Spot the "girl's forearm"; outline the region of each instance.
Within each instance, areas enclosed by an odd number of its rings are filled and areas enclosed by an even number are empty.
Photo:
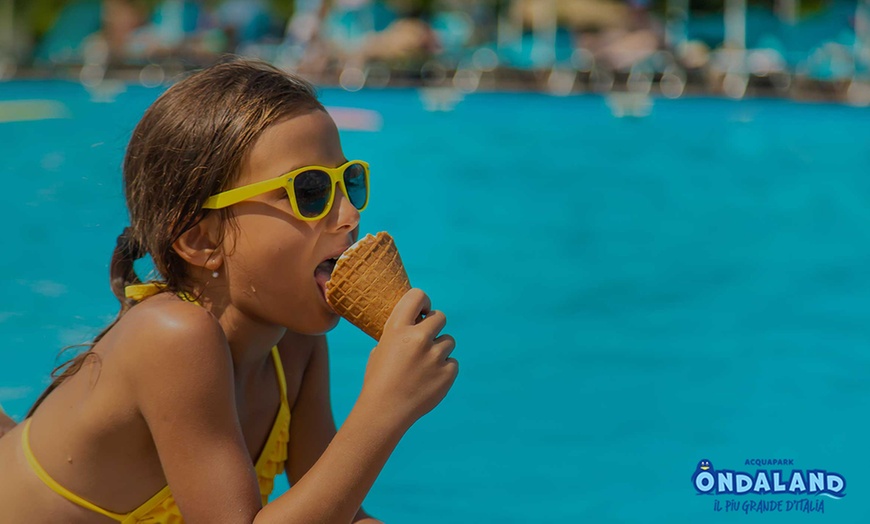
[[[257,516],[254,524],[283,523],[324,523],[349,524],[353,520],[375,480],[406,430],[403,425],[390,418],[390,414],[358,401],[346,420],[320,458],[290,490],[266,506]]]

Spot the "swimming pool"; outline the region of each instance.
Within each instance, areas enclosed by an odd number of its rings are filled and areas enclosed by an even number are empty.
[[[837,522],[864,522],[870,455],[866,450],[870,388],[863,373],[870,363],[870,201],[868,109],[770,100],[731,101],[711,99],[657,100],[648,119],[614,119],[598,95],[558,98],[534,94],[474,94],[463,99],[452,112],[426,112],[418,90],[345,92],[322,90],[326,104],[377,110],[384,121],[380,133],[343,132],[345,154],[369,160],[373,170],[373,200],[363,219],[363,232],[389,229],[402,252],[413,284],[429,291],[435,307],[447,311],[461,369],[458,381],[443,403],[411,429],[389,461],[366,502],[367,510],[387,522],[685,522],[735,518],[712,510],[714,497],[697,497],[690,476],[704,457],[720,467],[755,470],[743,462],[751,458],[792,458],[798,468],[836,470],[848,480],[844,500],[825,499],[825,519]],[[78,83],[45,81],[0,83],[0,99],[61,100],[69,118],[0,123],[6,159],[0,166],[0,203],[7,214],[0,269],[0,402],[13,414],[21,416],[43,387],[59,347],[87,340],[115,315],[117,304],[108,287],[108,263],[116,237],[126,223],[118,171],[132,126],[160,90],[129,86],[111,102],[95,102]],[[344,323],[331,334],[333,401],[338,423],[347,416],[361,385],[370,339]],[[766,514],[770,522],[792,522],[798,515]]]

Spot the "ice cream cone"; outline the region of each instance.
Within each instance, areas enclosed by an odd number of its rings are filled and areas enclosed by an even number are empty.
[[[356,243],[343,254],[339,258],[329,280],[326,284],[326,295],[328,303],[340,315],[377,340],[381,338],[384,326],[394,307],[406,292],[411,289],[408,277],[392,237],[387,232],[381,232],[374,236],[370,234]]]

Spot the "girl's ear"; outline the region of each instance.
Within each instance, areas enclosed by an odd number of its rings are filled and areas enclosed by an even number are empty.
[[[218,213],[209,213],[201,221],[186,231],[173,243],[173,247],[180,257],[192,265],[214,271],[218,269],[223,263],[223,256],[219,246],[219,222],[220,218]]]

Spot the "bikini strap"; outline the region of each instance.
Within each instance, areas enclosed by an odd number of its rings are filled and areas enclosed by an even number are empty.
[[[148,283],[129,285],[125,287],[125,296],[138,302],[146,298],[157,294],[166,288],[168,284],[161,282],[154,281]],[[177,294],[183,300],[200,305],[200,302],[187,292],[182,291]]]
[[[125,296],[138,302],[148,297],[156,294],[163,290],[166,286],[166,284],[161,282],[148,282],[148,283],[129,285],[125,287]]]
[[[282,402],[285,402],[287,398],[287,387],[285,374],[277,345],[272,348],[273,361],[275,366],[281,393]]]
[[[73,493],[56,482],[42,467],[36,459],[31,449],[29,439],[30,423],[32,419],[29,418],[25,421],[22,433],[22,445],[25,456],[31,468],[40,480],[50,489],[73,503],[90,510],[110,518],[119,522],[123,522],[128,515],[119,514],[108,511]]]

